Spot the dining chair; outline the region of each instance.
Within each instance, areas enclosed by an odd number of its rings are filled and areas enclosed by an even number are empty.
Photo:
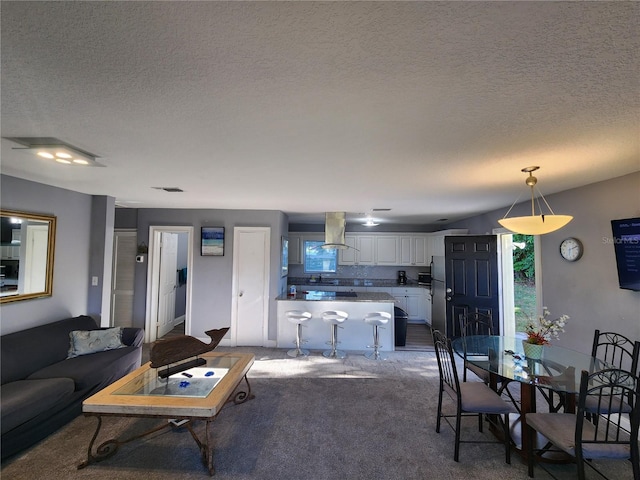
[[[494,335],[493,324],[491,315],[478,312],[472,312],[458,315],[463,347],[463,357],[464,361],[463,378],[463,382],[467,382],[467,370],[471,371],[481,380],[488,385],[490,380],[490,375],[488,371],[468,361],[468,356],[477,353],[489,353],[487,352],[476,352],[472,341],[468,337],[479,335]],[[517,402],[508,388],[509,380],[497,375],[497,381],[499,384],[497,390],[500,395],[506,393],[512,403],[519,412],[519,407]]]
[[[458,375],[454,354],[451,345],[451,341],[438,330],[432,329],[432,333],[439,370],[439,389],[436,432],[440,434],[441,418],[445,420],[454,431],[455,437],[454,460],[459,461],[460,443],[503,443],[505,450],[505,460],[507,464],[511,463],[510,453],[511,447],[511,440],[509,432],[509,414],[518,412],[513,406],[507,403],[493,390],[483,382],[460,382]],[[502,428],[502,442],[486,440],[461,440],[461,418],[467,416],[478,416],[478,431],[483,432],[483,417],[496,418],[498,423]],[[456,403],[456,414],[444,414],[442,408],[444,392]],[[449,419],[455,416],[455,426]]]
[[[633,341],[623,335],[613,332],[602,332],[599,329],[595,329],[591,355],[618,369],[628,370],[638,375],[638,369],[640,358],[640,341]]]
[[[463,378],[463,382],[467,382],[467,369],[472,372],[485,383],[489,383],[489,372],[468,361],[467,358],[469,354],[480,353],[474,351],[472,343],[468,343],[467,337],[479,335],[494,335],[493,330],[492,320],[490,315],[477,312],[472,313],[460,314],[459,321],[461,336],[463,339],[463,357],[464,361]]]
[[[600,359],[610,366],[619,369],[627,370],[631,372],[635,375],[639,375],[640,345],[640,341],[633,341],[623,335],[613,332],[602,332],[596,328],[594,334],[594,338],[591,353],[592,357]],[[597,411],[597,399],[590,396],[586,398],[586,407],[588,411],[592,413]],[[593,418],[597,421],[598,417],[594,414]],[[629,408],[627,405],[627,414]],[[594,367],[591,371],[595,371]]]
[[[533,479],[536,455],[546,451],[560,450],[575,458],[579,480],[585,480],[585,465],[588,465],[605,478],[608,478],[590,461],[596,459],[610,459],[631,460],[634,479],[640,479],[640,458],[638,442],[640,415],[640,406],[638,402],[640,395],[640,382],[636,372],[617,369],[607,369],[590,373],[583,369],[581,376],[577,413],[528,413],[525,419],[529,430],[528,473]],[[587,397],[597,399],[595,412],[599,419],[596,423],[589,421],[590,412],[586,404]],[[537,432],[550,441],[540,449],[533,447]]]

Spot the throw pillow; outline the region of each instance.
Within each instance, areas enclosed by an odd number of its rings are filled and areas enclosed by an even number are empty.
[[[70,332],[70,346],[67,359],[83,355],[109,350],[121,348],[125,346],[122,342],[122,327],[115,327],[100,330],[80,331],[74,331]]]

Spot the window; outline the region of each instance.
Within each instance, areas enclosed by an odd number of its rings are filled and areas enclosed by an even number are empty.
[[[321,247],[324,242],[320,241],[304,241],[304,273],[335,273],[337,269],[337,249],[326,249]]]

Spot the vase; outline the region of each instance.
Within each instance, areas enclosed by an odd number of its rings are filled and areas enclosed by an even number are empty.
[[[523,340],[523,348],[526,359],[541,360],[543,353],[544,345],[534,344],[529,343],[525,340]]]

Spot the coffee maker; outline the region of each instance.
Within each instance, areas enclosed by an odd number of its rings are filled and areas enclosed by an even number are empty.
[[[401,285],[406,285],[407,282],[406,271],[403,270],[399,270],[398,273],[398,284]]]

